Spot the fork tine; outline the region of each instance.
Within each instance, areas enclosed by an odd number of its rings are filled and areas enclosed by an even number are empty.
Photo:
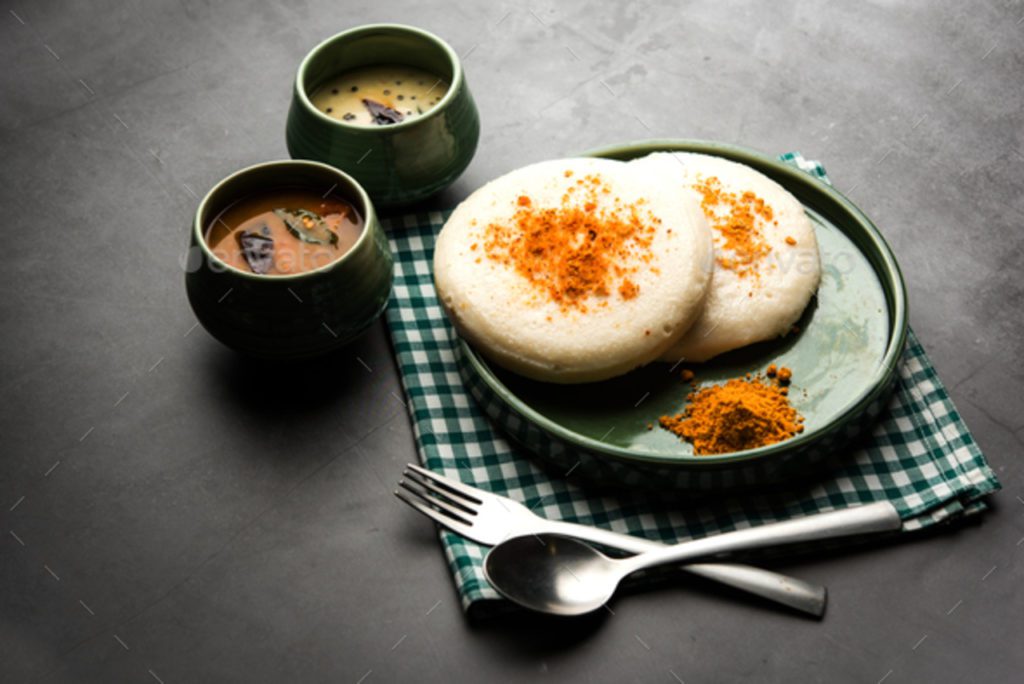
[[[463,536],[469,538],[469,526],[459,523],[418,500],[414,499],[400,490],[395,490],[394,493],[397,498],[443,527]]]
[[[459,508],[436,496],[431,496],[429,492],[417,486],[414,481],[402,480],[398,484],[402,488],[414,495],[428,504],[438,509],[461,522],[472,525],[467,512]]]
[[[407,464],[406,469],[411,470],[447,489],[468,499],[473,503],[478,504],[483,504],[483,499],[481,498],[485,493],[481,491],[455,480],[445,477],[414,464]]]
[[[478,511],[479,504],[470,501],[461,495],[454,493],[449,490],[437,485],[431,480],[414,471],[406,470],[403,474],[409,481],[414,483],[440,497],[445,501],[451,503],[464,511],[460,514],[464,516],[467,514],[476,515]]]

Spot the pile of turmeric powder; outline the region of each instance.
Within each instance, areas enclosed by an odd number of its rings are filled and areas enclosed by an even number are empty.
[[[792,375],[790,369],[771,364],[763,376],[749,374],[743,378],[731,379],[724,384],[695,389],[687,396],[688,404],[683,413],[672,416],[663,416],[658,420],[661,427],[692,443],[695,455],[720,454],[751,449],[783,441],[803,431],[803,418],[789,402],[789,385]],[[692,372],[685,372],[684,380],[693,378]]]
[[[552,208],[536,207],[528,195],[518,197],[516,211],[510,224],[496,223],[487,226],[483,248],[487,257],[511,266],[564,310],[571,308],[586,312],[588,299],[595,297],[605,306],[614,291],[624,300],[636,298],[640,288],[633,278],[640,265],[652,261],[651,245],[660,220],[638,203],[624,203],[610,193],[610,189],[599,175],[589,174],[576,180],[566,191],[559,206]]]

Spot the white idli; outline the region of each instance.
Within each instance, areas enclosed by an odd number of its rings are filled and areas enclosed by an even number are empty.
[[[710,276],[711,247],[710,230],[698,204],[678,190],[677,184],[633,172],[627,163],[601,159],[579,158],[543,162],[518,169],[481,187],[457,207],[436,239],[433,273],[438,294],[458,332],[495,363],[530,378],[557,383],[579,383],[611,378],[657,359],[684,333],[700,313]]]
[[[657,153],[629,163],[639,175],[659,178],[674,177],[676,187],[700,204],[711,227],[715,261],[710,286],[702,313],[690,329],[661,357],[665,362],[704,361],[731,350],[787,334],[799,319],[820,283],[820,257],[814,229],[800,202],[784,188],[753,168],[717,157],[690,153]]]

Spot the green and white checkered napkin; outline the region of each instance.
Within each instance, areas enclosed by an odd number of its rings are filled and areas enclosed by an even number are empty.
[[[455,334],[437,300],[432,277],[432,245],[448,213],[434,212],[424,215],[409,215],[386,222],[395,259],[395,285],[387,316],[412,419],[420,458],[425,468],[522,502],[544,517],[570,520],[659,540],[672,542],[867,502],[889,500],[899,509],[908,532],[986,509],[984,497],[1001,486],[955,408],[922,347],[911,331],[893,398],[869,436],[841,469],[824,474],[820,482],[793,490],[720,497],[688,506],[686,498],[625,490],[612,496],[606,490],[596,494],[570,480],[552,478],[491,424],[461,382],[454,353]],[[498,596],[484,578],[481,564],[487,548],[442,530],[441,541],[465,609]],[[789,153],[780,158],[829,183],[822,165]]]

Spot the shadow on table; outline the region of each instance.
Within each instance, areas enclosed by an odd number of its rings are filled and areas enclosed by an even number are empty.
[[[370,357],[374,346],[379,343],[379,331],[374,329],[341,349],[326,355],[310,359],[291,361],[274,361],[254,358],[225,350],[209,357],[211,376],[225,389],[227,396],[256,415],[267,415],[281,420],[309,415],[310,411],[327,404],[336,404],[354,396],[367,384],[375,380],[356,359]]]
[[[506,606],[492,611],[486,610],[470,614],[470,624],[473,630],[481,633],[498,634],[521,650],[538,657],[551,653],[561,653],[585,642],[600,630],[608,619],[614,617],[610,609],[600,610],[585,616],[567,618],[551,616],[508,607]]]
[[[387,412],[402,409],[385,391],[382,400],[380,383],[385,374],[368,372],[358,359],[369,359],[373,364],[381,331],[374,330],[337,352],[313,360],[277,362],[248,358],[227,350],[210,353],[205,360],[207,383],[196,400],[210,416],[204,417],[204,423],[214,427],[234,458],[265,463],[276,469],[301,469],[321,463],[348,449],[359,438],[379,425]]]

